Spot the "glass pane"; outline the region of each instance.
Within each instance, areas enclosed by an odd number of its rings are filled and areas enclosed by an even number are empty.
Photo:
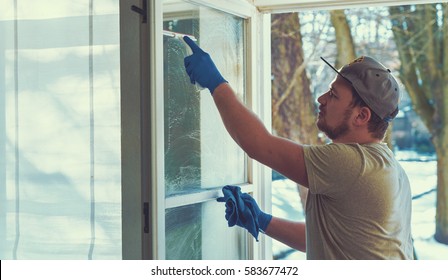
[[[165,116],[165,170],[166,192],[167,196],[230,184],[244,183],[246,179],[244,154],[227,133],[208,90],[198,92],[198,88],[190,83],[189,78],[185,72],[183,60],[189,51],[180,36],[176,36],[176,32],[194,36],[199,44],[205,51],[210,52],[217,66],[223,75],[231,84],[240,96],[244,99],[244,88],[243,19],[210,9],[189,4],[182,1],[172,1],[164,0],[164,84]]]
[[[227,222],[224,218],[224,213],[225,209],[223,204],[213,201],[200,204],[195,204],[166,210],[166,258],[175,260],[184,259],[190,260],[203,259],[243,259],[247,258],[246,237],[243,230],[238,227],[228,228]]]
[[[0,259],[121,259],[121,190],[120,119],[119,0],[103,1],[75,0],[71,1],[46,0],[23,0],[17,1],[0,1],[0,148]],[[17,2],[17,11],[13,3]]]

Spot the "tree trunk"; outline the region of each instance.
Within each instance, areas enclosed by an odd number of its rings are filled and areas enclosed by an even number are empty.
[[[438,157],[437,162],[437,193],[436,216],[436,220],[435,239],[441,243],[448,244],[448,217],[446,214],[448,210],[448,194],[445,187],[442,186],[448,186],[448,164],[446,164],[446,157]],[[448,150],[448,139],[440,139],[440,146],[436,146],[437,154],[445,154]]]
[[[436,222],[436,226],[435,239],[439,242],[446,244],[448,244],[448,170],[448,164],[446,161],[446,157],[448,154],[448,87],[445,85],[448,85],[448,54],[445,54],[442,59],[442,72],[440,76],[442,88],[441,101],[442,107],[438,110],[443,112],[440,125],[441,127],[440,132],[437,138],[435,138],[438,159],[437,170],[437,189]],[[448,47],[448,4],[444,3],[443,6],[443,12],[444,16],[443,21],[442,44],[438,44],[445,48],[445,51]]]
[[[274,131],[279,136],[286,137],[298,142],[307,143],[316,141],[317,129],[315,125],[316,117],[316,109],[313,97],[310,90],[310,84],[305,69],[306,65],[302,48],[302,40],[300,32],[300,24],[298,16],[295,12],[290,14],[276,14],[272,15],[272,72],[273,76],[272,89],[272,119]]]
[[[302,47],[302,41],[299,18],[297,13],[291,13],[287,14],[273,14],[271,18],[271,31],[272,71],[273,78],[272,85],[272,122],[274,133],[282,137],[288,138],[297,142],[309,144],[314,144],[318,142],[316,122],[316,105],[310,89],[310,83],[306,74],[305,68],[306,64]],[[307,189],[298,187],[303,207],[305,205]]]
[[[350,27],[345,14],[345,10],[334,10],[330,12],[331,23],[335,29],[335,33],[337,50],[337,55],[335,65],[337,69],[348,63],[352,61],[356,58],[355,45],[351,33]]]
[[[444,51],[448,46],[448,4],[443,4],[391,7],[390,12],[393,29],[392,29],[401,61],[400,78],[407,90],[411,98],[413,106],[432,135],[432,139],[437,155],[437,177],[436,229],[435,240],[448,245],[448,196],[447,192],[448,184],[448,165],[445,160],[448,150],[448,86],[448,56]],[[437,7],[443,7],[442,11]]]

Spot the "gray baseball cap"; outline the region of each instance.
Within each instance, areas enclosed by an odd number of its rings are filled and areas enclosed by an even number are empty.
[[[396,116],[392,114],[395,112],[399,104],[400,94],[399,86],[396,80],[392,75],[390,70],[373,58],[366,56],[361,56],[352,62],[344,66],[339,70],[336,69],[322,57],[320,58],[335,71],[352,85],[362,99],[379,117],[386,121],[390,121]]]

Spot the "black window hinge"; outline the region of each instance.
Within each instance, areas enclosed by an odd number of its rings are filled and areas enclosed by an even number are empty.
[[[142,3],[142,8],[138,7],[134,5],[131,6],[131,10],[141,15],[142,17],[142,23],[146,23],[147,21],[147,0],[143,0]]]

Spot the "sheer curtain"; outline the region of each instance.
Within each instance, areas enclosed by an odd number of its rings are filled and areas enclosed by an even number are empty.
[[[120,119],[119,0],[0,0],[0,259],[121,259],[121,216]]]

